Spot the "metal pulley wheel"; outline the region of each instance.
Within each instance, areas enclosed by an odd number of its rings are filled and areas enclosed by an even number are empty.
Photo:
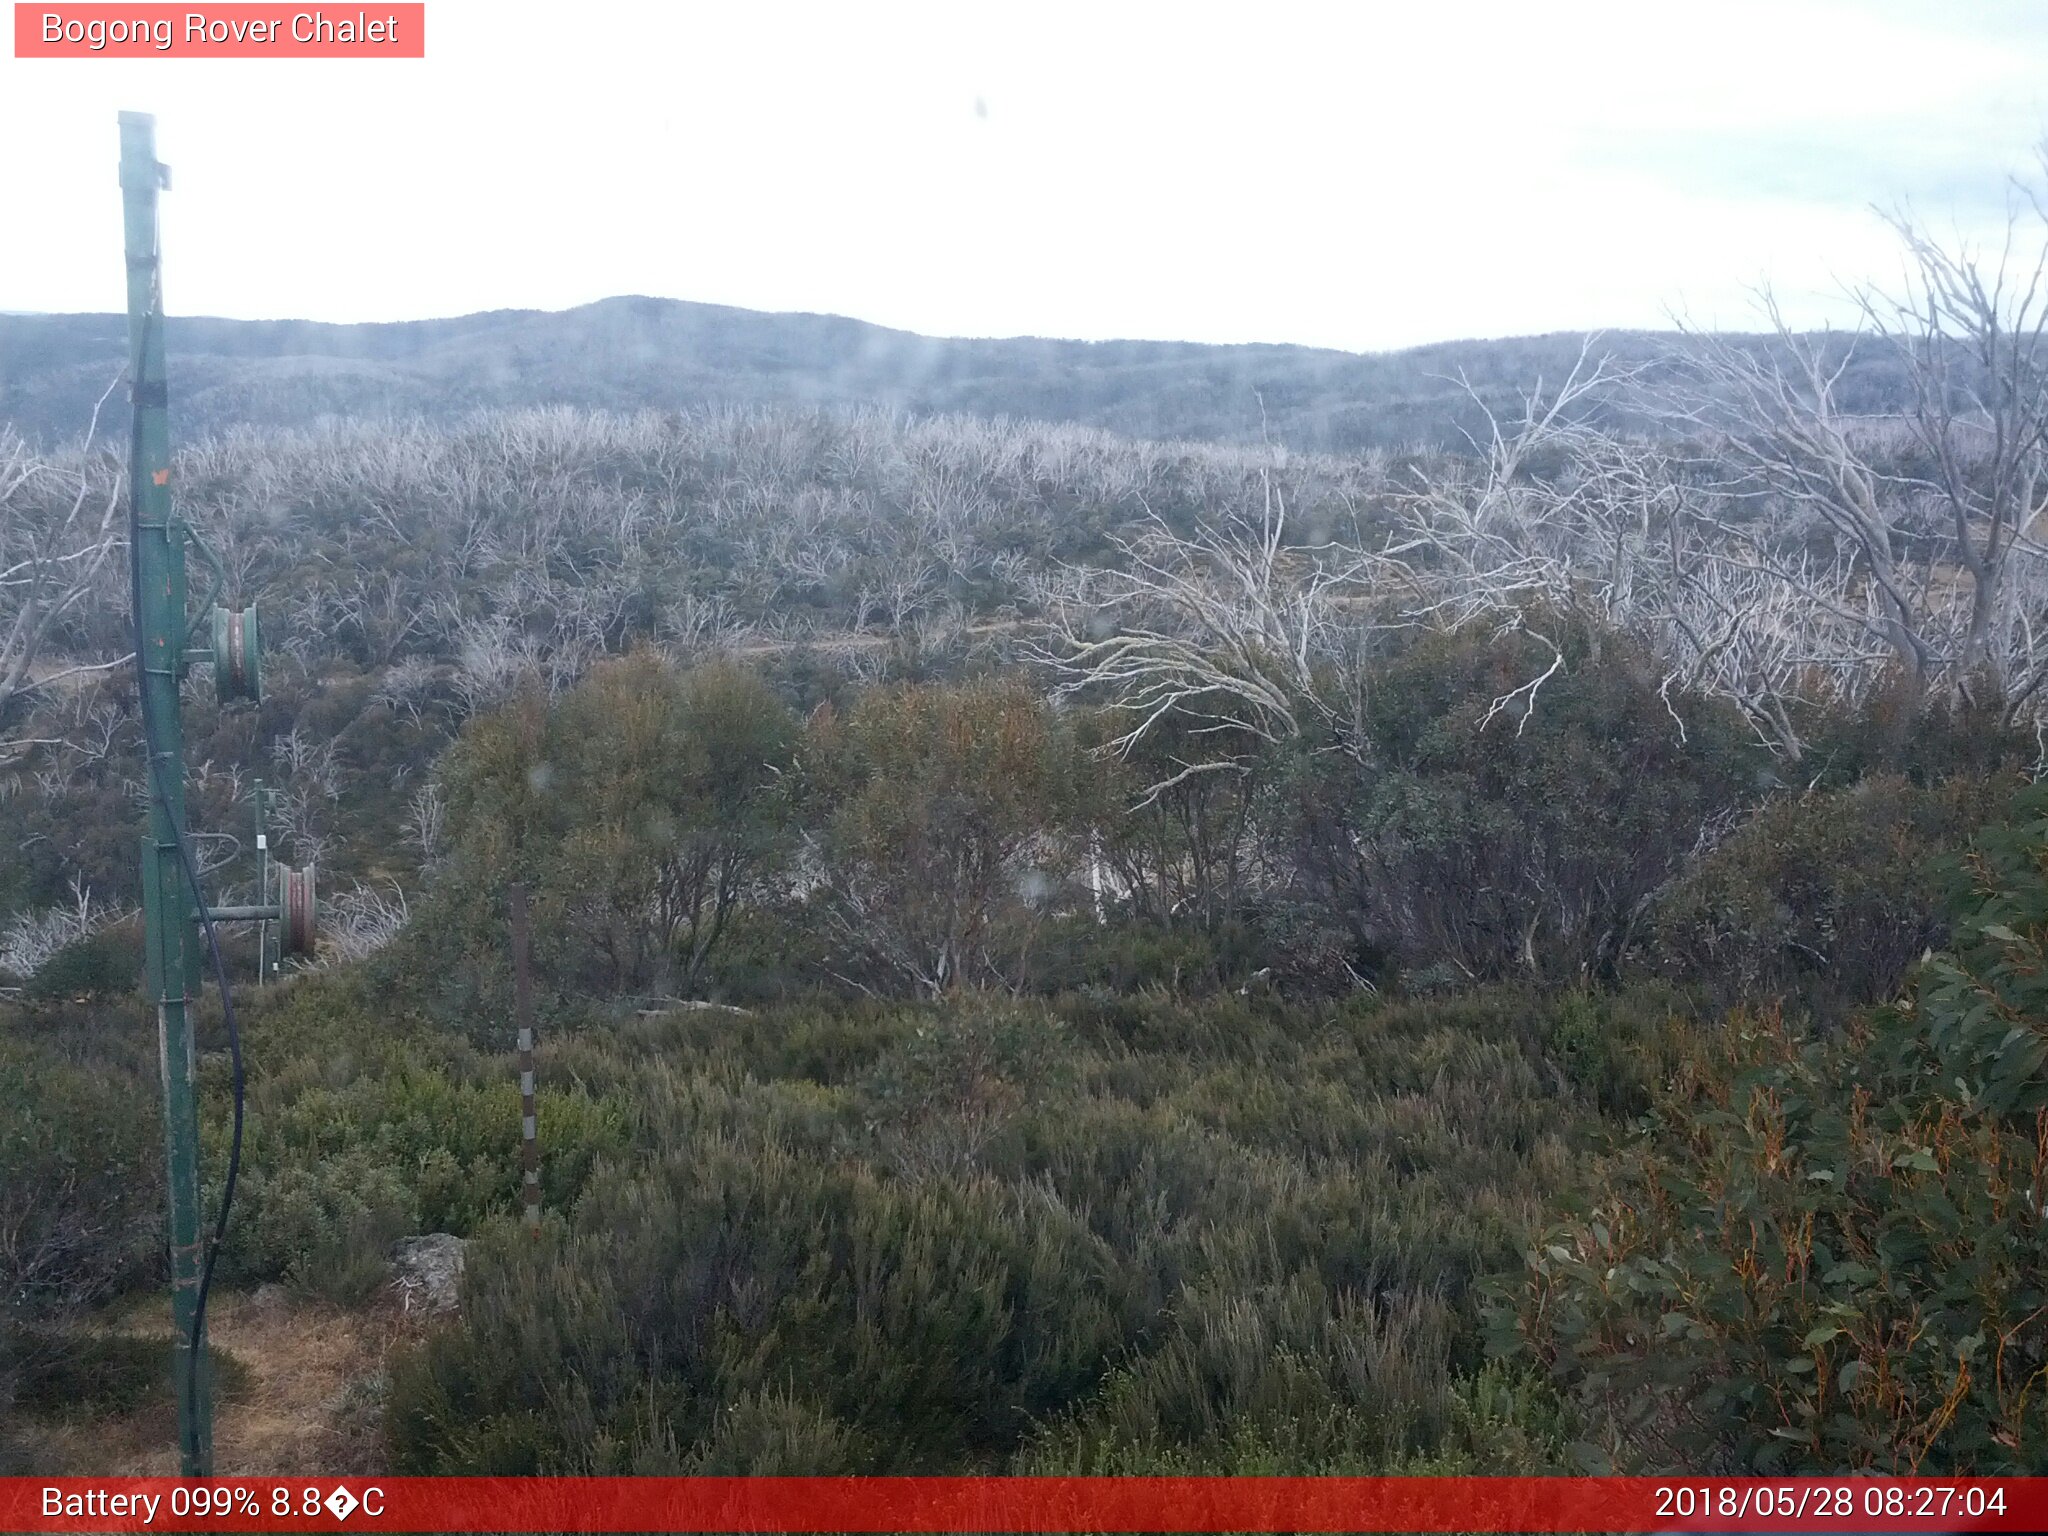
[[[213,661],[217,698],[223,704],[240,700],[261,702],[260,642],[257,615],[255,608],[231,609],[217,605],[213,610]]]
[[[313,953],[317,937],[317,911],[314,868],[310,865],[295,869],[280,866],[280,950],[289,955],[309,955]]]

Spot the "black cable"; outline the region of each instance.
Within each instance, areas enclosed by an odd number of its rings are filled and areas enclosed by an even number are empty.
[[[200,1347],[216,1260],[228,1230],[242,1153],[245,1112],[245,1076],[240,1034],[219,939],[184,826],[173,816],[168,792],[162,780],[155,724],[151,717],[143,619],[142,584],[138,556],[140,545],[140,421],[146,398],[139,385],[150,336],[159,319],[160,294],[153,269],[150,302],[144,316],[141,342],[130,370],[133,401],[129,474],[129,517],[132,624],[138,683],[139,712],[149,785],[166,822],[173,829],[180,862],[203,926],[222,1005],[230,1052],[233,1113],[231,1144],[218,1217],[203,1263],[187,1351],[188,1400],[197,1400]],[[170,665],[177,667],[180,659],[174,653]]]

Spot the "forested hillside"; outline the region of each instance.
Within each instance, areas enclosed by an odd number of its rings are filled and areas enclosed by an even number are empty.
[[[1854,371],[1837,339],[1703,337],[1647,373],[1633,339],[1565,348],[1521,379],[1475,378],[1455,445],[1356,395],[1372,426],[1346,437],[1329,404],[1264,389],[1270,438],[1199,350],[1115,351],[1098,381],[1044,369],[1045,410],[952,352],[900,337],[849,377],[774,353],[748,365],[857,397],[1123,424],[666,397],[682,347],[582,394],[610,361],[517,341],[528,326],[625,337],[719,324],[736,354],[757,321],[630,308],[362,330],[325,407],[283,333],[188,327],[178,399],[274,419],[188,437],[172,468],[180,510],[218,555],[221,599],[259,607],[270,638],[265,698],[222,706],[195,671],[185,701],[194,841],[217,900],[248,897],[252,781],[282,788],[278,855],[320,870],[325,937],[275,986],[241,986],[249,1136],[220,1273],[231,1340],[279,1309],[357,1341],[318,1415],[327,1465],[428,1472],[2037,1471],[2048,1459],[2039,1191],[2048,1172],[2044,739],[2048,571],[2034,533],[2048,479],[2048,371],[2031,305],[1914,246],[1935,310],[1881,312]],[[134,933],[141,762],[126,649],[119,453],[4,434],[0,454],[0,1309],[0,1464],[160,1465],[163,1354],[141,1310],[162,1277],[154,1044]],[[508,909],[515,887],[531,902],[543,1219],[524,1229]],[[432,1233],[467,1242],[458,1308],[422,1315],[390,1270],[395,1243]],[[228,1345],[223,1443],[244,1445],[289,1370]],[[225,1166],[229,1063],[216,1002],[202,1019],[210,1207]],[[91,413],[75,321],[8,321],[62,358],[34,395]],[[1294,359],[1335,379],[1414,377],[1409,360]],[[357,422],[365,377],[408,417]]]
[[[618,298],[560,313],[510,311],[420,322],[352,325],[172,317],[166,325],[180,424],[190,434],[243,426],[303,428],[331,419],[420,417],[446,423],[479,409],[563,405],[616,411],[697,409],[710,404],[882,406],[923,414],[962,413],[1089,425],[1132,437],[1282,443],[1303,451],[1336,452],[1450,444],[1484,420],[1460,380],[1497,408],[1538,378],[1562,378],[1579,351],[1577,335],[1459,342],[1368,356],[1286,345],[1215,346],[1168,342],[934,339],[833,316],[771,314],[652,298]],[[0,316],[0,419],[53,444],[76,436],[126,357],[122,316]],[[1876,350],[1853,367],[1842,388],[1846,403],[1861,411],[1899,403],[1907,386],[1893,360]],[[1675,335],[1626,333],[1607,338],[1607,349],[1630,363],[1656,363],[1682,343]]]

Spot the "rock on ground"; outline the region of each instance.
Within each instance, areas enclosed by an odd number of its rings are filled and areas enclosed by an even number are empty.
[[[393,1285],[406,1312],[452,1313],[459,1306],[461,1278],[464,1266],[465,1240],[446,1232],[402,1238],[392,1248]]]

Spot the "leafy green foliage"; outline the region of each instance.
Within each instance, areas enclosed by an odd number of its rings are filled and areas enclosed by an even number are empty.
[[[1826,1018],[1868,1001],[1895,998],[1911,966],[1946,939],[1936,862],[1993,814],[2010,789],[2002,781],[1960,778],[1926,788],[1892,774],[1844,787],[1771,800],[1683,875],[1658,901],[1643,949],[1651,964],[1729,1007],[1741,1000],[1794,1002]]]
[[[149,1273],[157,1239],[152,1159],[158,1155],[153,1086],[142,1073],[107,1055],[86,1063],[71,1058],[45,1020],[29,1014],[0,1015],[0,1410],[4,1410],[24,1378],[31,1386],[52,1368],[50,1356],[63,1353],[60,1330],[79,1310]]]
[[[1980,698],[1943,702],[1931,699],[1905,679],[1894,676],[1854,711],[1835,711],[1816,719],[1803,773],[1825,787],[1839,787],[1868,778],[1900,777],[1915,785],[1932,787],[1953,778],[1992,782],[2026,774],[2039,759],[2039,745],[2023,720],[2009,719],[1995,689],[1977,688]]]
[[[680,672],[647,652],[602,666],[553,706],[533,692],[470,723],[443,764],[451,855],[439,873],[422,918],[392,963],[448,1012],[504,1011],[509,1003],[505,892],[515,878],[529,884],[536,974],[556,996],[666,995],[698,985],[719,940],[787,853],[790,830],[782,779],[791,764],[797,727],[789,712],[757,674],[719,663]]]
[[[585,1030],[562,1048],[593,1091],[634,1084],[633,1148],[549,1219],[540,1241],[493,1223],[472,1251],[460,1326],[425,1343],[393,1376],[390,1426],[400,1463],[411,1470],[865,1471],[1146,1466],[1186,1453],[1207,1463],[1289,1450],[1339,1466],[1532,1466],[1549,1452],[1557,1409],[1501,1374],[1481,1388],[1468,1292],[1525,1247],[1540,1188],[1560,1188],[1571,1162],[1559,1127],[1583,1120],[1581,1100],[1542,1066],[1541,1006],[1522,994],[1478,993],[1444,1004],[1283,1007],[1272,1001],[1073,997],[1050,1009],[966,994],[925,1009],[793,1007],[739,1017],[686,1012]]]
[[[909,982],[928,995],[1018,976],[1044,914],[1073,899],[1069,886],[1076,864],[1078,750],[1038,696],[1014,683],[976,683],[950,687],[914,685],[868,692],[843,719],[828,707],[814,715],[804,748],[808,818],[819,831],[826,886],[813,903],[845,940],[855,965]]]
[[[1412,972],[1439,967],[1465,979],[1525,976],[1566,981],[1613,974],[1657,889],[1682,867],[1704,828],[1750,793],[1759,762],[1732,711],[1663,687],[1663,672],[1637,641],[1558,617],[1556,656],[1525,632],[1497,638],[1474,632],[1421,640],[1375,673],[1368,703],[1368,763],[1305,742],[1276,785],[1295,865],[1310,896],[1350,928],[1362,948]],[[1546,672],[1555,658],[1561,665],[1532,701],[1515,693]]]
[[[2048,1462],[2048,1412],[2037,1387],[2048,1362],[2048,1247],[2038,1209],[2048,1161],[2048,797],[2031,790],[2016,824],[1983,835],[1957,879],[1953,952],[1923,967],[1905,999],[1871,1013],[1838,1038],[1802,1039],[1771,1015],[1735,1015],[1724,1030],[1702,1036],[1693,1063],[1582,1219],[1555,1233],[1534,1251],[1527,1286],[1497,1320],[1574,1394],[1599,1430],[1591,1455],[1667,1467],[2032,1473]]]
[[[1335,1369],[1319,1371],[1299,1354],[1238,1351],[1235,1396],[1254,1398],[1254,1411],[1220,1425],[1214,1437],[1198,1439],[1167,1435],[1153,1417],[1156,1399],[1149,1386],[1121,1374],[1105,1392],[1107,1410],[1046,1426],[1018,1460],[1019,1471],[1039,1476],[1464,1476],[1544,1474],[1561,1464],[1571,1422],[1545,1381],[1493,1367],[1444,1382],[1433,1371],[1403,1378],[1398,1352],[1406,1341],[1397,1326],[1376,1328],[1353,1317]],[[1392,1368],[1383,1388],[1356,1373],[1367,1365]],[[1361,1389],[1373,1409],[1347,1401],[1350,1391]],[[1404,1388],[1419,1392],[1415,1401],[1397,1395]],[[1134,1409],[1136,1438],[1127,1438]]]
[[[1096,848],[1132,914],[1159,928],[1197,928],[1214,933],[1239,919],[1250,899],[1258,829],[1253,814],[1260,783],[1257,758],[1243,742],[1233,760],[1238,771],[1183,772],[1190,763],[1223,763],[1228,756],[1215,731],[1197,718],[1176,711],[1155,722],[1124,753],[1112,750],[1113,743],[1142,722],[1131,711],[1105,710],[1082,718],[1077,734],[1092,756],[1081,787]],[[1146,786],[1164,786],[1148,795]]]
[[[250,1084],[243,1168],[221,1273],[228,1284],[281,1280],[341,1303],[362,1302],[384,1284],[392,1241],[423,1230],[467,1234],[516,1206],[519,1194],[521,1100],[512,1051],[478,1052],[454,1035],[429,1029],[413,1017],[383,1015],[358,976],[311,978],[243,1000],[246,1054],[258,1066]],[[602,1160],[627,1145],[626,1114],[619,1102],[587,1091],[567,1075],[542,1083],[536,1096],[540,1136],[548,1149],[542,1191],[550,1202],[571,1200]],[[209,1174],[216,1179],[225,1164],[228,1117],[225,1064],[217,1055],[206,1063],[204,1127]]]
[[[23,992],[30,1002],[111,997],[135,991],[141,982],[142,960],[138,935],[132,925],[122,925],[77,939],[61,948],[38,969]]]
[[[780,781],[791,763],[797,727],[789,712],[755,673],[723,663],[680,672],[643,653],[601,668],[565,699],[552,724],[548,788],[567,818],[563,837],[538,860],[541,898],[559,902],[564,936],[602,959],[607,990],[664,992],[693,984],[732,914],[783,854],[787,817]]]
[[[871,1128],[881,1133],[883,1159],[909,1176],[972,1166],[985,1144],[1021,1112],[1042,1106],[1074,1083],[1072,1049],[1060,1021],[1038,1009],[982,1003],[941,1021],[920,1022],[910,1035],[883,1053],[862,1086]]]
[[[149,1244],[147,1189],[149,1160],[158,1147],[147,1079],[113,1069],[107,1061],[79,1064],[10,1023],[0,1030],[0,1204],[6,1241],[0,1248],[0,1298],[10,1309],[60,1305],[104,1294],[128,1275]]]

